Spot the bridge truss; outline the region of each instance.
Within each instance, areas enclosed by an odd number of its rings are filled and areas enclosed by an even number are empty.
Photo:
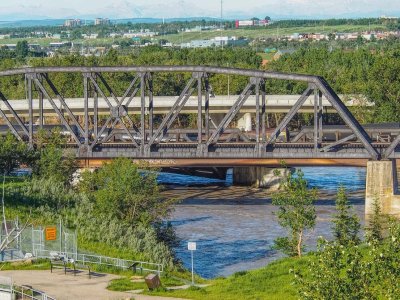
[[[0,99],[6,109],[0,109],[0,119],[17,138],[35,146],[35,133],[38,128],[44,128],[43,102],[48,100],[57,115],[63,130],[67,131],[70,138],[69,146],[75,150],[78,158],[93,159],[110,158],[123,156],[138,159],[202,159],[254,158],[291,159],[325,158],[338,159],[369,159],[376,160],[396,157],[396,148],[400,141],[400,134],[384,142],[376,140],[362,127],[326,81],[322,77],[242,69],[199,66],[134,66],[130,67],[52,67],[30,68],[1,71],[0,76],[15,76],[20,80],[25,80],[26,94],[29,110],[29,117],[25,119],[19,116],[0,89]],[[299,81],[307,84],[305,91],[283,119],[272,131],[266,128],[266,102],[268,98],[266,91],[267,80],[280,80]],[[234,104],[215,127],[210,124],[210,104],[212,92],[210,77],[214,74],[239,75],[248,77],[248,82]],[[154,74],[163,73],[171,74],[176,72],[192,74],[168,113],[164,115],[160,124],[155,124],[153,96]],[[81,120],[70,110],[59,88],[54,84],[49,75],[53,73],[78,73],[82,75],[84,116]],[[292,139],[287,130],[288,125],[309,97],[314,97],[314,116],[310,139],[301,142],[297,139]],[[250,95],[255,95],[256,99],[254,132],[250,134],[229,127]],[[326,140],[322,101],[323,94],[343,120],[347,134],[341,135],[343,129],[338,129],[335,140]],[[193,93],[198,97],[197,117],[197,128],[193,129],[174,127],[175,122],[189,98]],[[112,84],[105,79],[104,73],[128,73],[131,79],[122,97],[118,97],[112,88]],[[140,94],[140,121],[136,122],[131,118],[133,98]],[[101,96],[109,107],[109,114],[104,122],[98,115],[98,100]],[[34,94],[38,97],[38,107],[34,107]],[[115,141],[116,132],[125,137]],[[285,140],[280,139],[283,133],[287,133]]]

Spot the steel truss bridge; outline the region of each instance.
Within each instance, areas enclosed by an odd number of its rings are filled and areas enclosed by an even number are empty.
[[[345,164],[351,161],[379,160],[393,158],[400,158],[396,149],[400,141],[400,124],[385,126],[374,125],[362,127],[323,77],[243,69],[200,66],[126,66],[124,67],[50,67],[15,69],[0,72],[0,77],[13,76],[18,80],[25,80],[28,108],[28,118],[17,112],[0,89],[0,100],[7,109],[0,109],[0,121],[20,140],[26,141],[34,148],[36,131],[40,128],[45,128],[43,107],[45,103],[49,103],[57,116],[64,133],[69,136],[68,146],[76,150],[76,157],[85,161],[98,161],[122,156],[140,160],[149,160],[160,164],[181,166],[200,165],[217,166],[239,164],[260,164],[277,163],[281,160],[312,164],[324,161],[333,164]],[[298,81],[306,83],[308,86],[277,127],[271,129],[266,127],[266,84],[268,80]],[[219,123],[214,126],[210,123],[210,95],[213,91],[209,78],[214,74],[239,75],[248,77],[248,83]],[[175,72],[192,74],[185,86],[167,113],[163,115],[160,122],[155,123],[154,96],[153,89],[154,73],[170,74]],[[83,97],[83,117],[78,117],[68,106],[60,90],[51,79],[52,73],[77,73],[82,75]],[[229,126],[250,96],[255,98],[253,132],[244,132]],[[296,132],[290,132],[288,125],[310,96],[314,103],[313,116],[313,125]],[[192,94],[197,96],[197,128],[177,128],[176,121]],[[124,73],[131,77],[123,96],[117,96],[110,83],[103,77],[104,73]],[[324,124],[323,96],[342,119],[345,125],[335,126]],[[100,118],[98,108],[99,98],[107,103],[109,112],[106,120]],[[140,110],[140,121],[136,123],[132,117],[134,110]],[[141,102],[132,104],[133,100]]]

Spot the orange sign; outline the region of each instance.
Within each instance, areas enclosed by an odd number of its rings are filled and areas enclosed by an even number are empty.
[[[46,227],[45,230],[45,240],[48,241],[53,241],[57,239],[57,229],[54,225],[53,227]]]

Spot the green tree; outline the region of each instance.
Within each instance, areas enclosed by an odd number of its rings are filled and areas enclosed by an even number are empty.
[[[304,270],[300,274],[296,269],[296,281],[299,285],[299,295],[301,299],[310,300],[327,300],[334,299],[353,300],[376,299],[374,295],[374,279],[372,271],[372,262],[364,259],[363,253],[358,246],[351,245],[347,247],[337,244],[336,242],[330,243],[326,241],[320,241],[319,250],[317,254],[316,260],[312,260],[309,264],[306,277]]]
[[[25,40],[21,41],[18,41],[17,43],[15,52],[17,57],[19,58],[23,58],[27,57],[29,53],[29,49],[28,42]]]
[[[140,223],[149,224],[158,221],[167,216],[171,208],[172,200],[162,199],[159,193],[159,189],[156,179],[156,174],[153,172],[140,173],[138,165],[133,164],[131,160],[124,158],[118,158],[109,163],[105,164],[98,172],[84,174],[83,179],[80,185],[80,189],[89,196],[93,197],[95,201],[97,209],[101,212],[107,212],[114,217],[127,222],[132,225]]]
[[[34,170],[35,175],[43,179],[51,179],[56,182],[60,182],[67,185],[71,182],[73,175],[77,168],[74,153],[62,148],[66,141],[61,133],[59,128],[55,128],[52,132],[40,131],[36,137],[37,141],[38,150],[40,154],[40,158],[37,161]]]
[[[381,242],[383,239],[383,225],[382,223],[384,218],[379,201],[379,197],[375,196],[372,204],[373,208],[372,215],[368,216],[370,218],[367,221],[368,224],[366,228],[366,237],[368,242],[377,243]]]
[[[0,170],[1,174],[9,175],[12,170],[16,168],[22,164],[30,164],[34,161],[35,157],[34,151],[29,149],[27,145],[23,141],[18,141],[12,133],[8,132],[5,136],[0,136]]]
[[[317,197],[317,190],[308,188],[307,183],[301,170],[298,170],[294,175],[290,173],[283,182],[282,187],[277,193],[273,195],[272,203],[280,207],[276,214],[280,225],[288,230],[288,236],[279,238],[275,240],[275,248],[282,250],[286,255],[301,257],[304,246],[304,237],[306,230],[314,228],[316,220],[316,212],[313,204]]]
[[[351,209],[346,193],[346,189],[342,186],[341,186],[338,191],[336,199],[336,209],[337,213],[334,214],[333,223],[333,234],[336,242],[341,245],[346,246],[350,244],[357,244],[361,241],[358,236],[360,225],[359,220],[357,216]]]

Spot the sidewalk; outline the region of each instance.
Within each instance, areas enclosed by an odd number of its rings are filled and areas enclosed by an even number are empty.
[[[81,272],[75,276],[71,274],[64,275],[63,270],[55,270],[52,274],[49,270],[41,271],[21,270],[23,271],[0,271],[0,276],[12,277],[15,284],[20,285],[29,285],[38,290],[46,292],[49,296],[53,296],[58,300],[76,300],[80,299],[84,300],[110,300],[131,299],[132,296],[135,300],[184,300],[182,299],[143,295],[136,294],[125,292],[117,292],[106,290],[109,281],[120,277],[116,275],[102,274],[94,275],[89,279],[86,272]]]

